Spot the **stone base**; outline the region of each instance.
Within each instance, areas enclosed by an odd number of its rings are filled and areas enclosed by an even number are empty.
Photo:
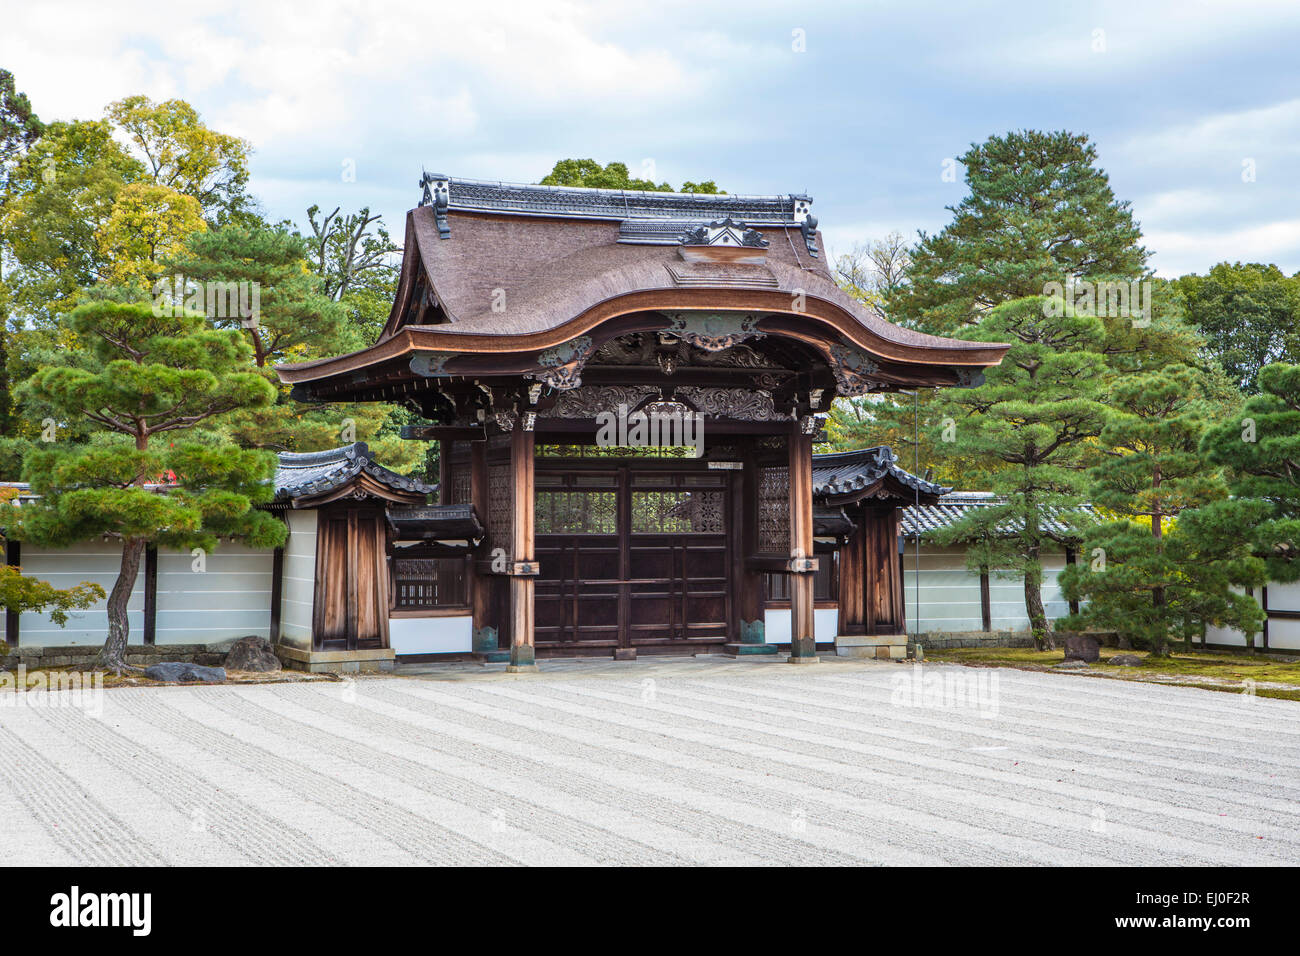
[[[800,665],[815,664],[820,662],[819,656],[797,656],[791,655],[788,659],[788,663]]]
[[[637,659],[637,651],[635,647],[620,648],[613,649],[613,660],[618,661],[633,661]]]
[[[532,664],[523,664],[519,665],[511,664],[506,667],[506,673],[538,673],[538,666],[534,663]]]
[[[724,654],[735,657],[757,655],[777,655],[778,649],[775,644],[764,644],[734,642],[724,645]]]
[[[93,664],[98,656],[102,644],[6,647],[0,650],[0,671],[15,670],[21,663],[29,673],[45,668],[62,667],[81,667]],[[207,666],[220,666],[225,658],[225,652],[203,644],[172,644],[156,645],[128,644],[124,658],[128,664],[145,668],[164,661],[192,663]]]
[[[275,646],[276,653],[286,668],[316,673],[350,674],[363,673],[391,673],[395,666],[395,651],[390,648],[330,651],[309,651],[285,645]]]
[[[836,655],[842,657],[865,659],[882,659],[886,660],[905,659],[907,655],[908,640],[905,634],[897,635],[838,635],[835,640]]]

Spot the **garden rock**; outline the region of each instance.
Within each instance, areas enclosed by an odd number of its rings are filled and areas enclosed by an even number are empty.
[[[221,667],[210,667],[184,662],[163,662],[149,667],[145,671],[145,676],[155,680],[167,682],[225,682],[227,672]]]
[[[235,641],[225,659],[226,670],[258,672],[271,672],[281,670],[281,663],[266,639],[254,636],[248,636]]]
[[[1100,656],[1099,652],[1100,642],[1096,636],[1090,634],[1070,633],[1066,638],[1064,657],[1066,661],[1080,661],[1090,663],[1098,661]]]
[[[1110,665],[1121,666],[1137,666],[1142,663],[1142,659],[1136,655],[1126,654],[1122,654],[1110,658],[1108,662]]]

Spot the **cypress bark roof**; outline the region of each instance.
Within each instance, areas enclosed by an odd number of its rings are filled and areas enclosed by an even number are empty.
[[[385,362],[394,370],[404,358],[423,351],[450,354],[533,353],[569,343],[610,320],[629,313],[681,309],[717,309],[786,316],[819,326],[828,341],[841,342],[891,362],[957,369],[974,374],[999,362],[1007,345],[939,338],[884,322],[837,286],[806,195],[722,196],[525,186],[427,176],[426,203],[408,213],[401,280],[390,317],[376,344],[351,355],[278,366],[284,382],[349,381],[343,377]],[[729,228],[750,238],[728,248],[700,243],[697,235]]]

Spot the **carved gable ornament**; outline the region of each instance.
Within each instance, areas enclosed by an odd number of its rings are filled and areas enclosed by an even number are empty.
[[[669,320],[669,326],[661,332],[661,337],[677,338],[708,352],[716,352],[730,348],[746,340],[765,337],[756,327],[760,315],[756,313],[730,312],[716,312],[688,310],[665,314]]]
[[[728,217],[688,228],[683,234],[679,248],[679,255],[688,262],[720,262],[750,264],[762,264],[765,260],[768,241],[764,239],[759,231],[749,227],[742,221]]]

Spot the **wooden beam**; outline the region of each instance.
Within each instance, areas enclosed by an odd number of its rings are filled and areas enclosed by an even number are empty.
[[[812,436],[804,433],[797,421],[790,431],[789,446],[790,569],[791,615],[792,622],[790,663],[816,663],[814,603],[814,573],[817,560],[813,557]]]
[[[1077,563],[1077,552],[1075,548],[1071,546],[1067,546],[1065,550],[1065,559],[1067,566],[1073,565]],[[1080,610],[1080,605],[1077,600],[1068,602],[1069,610],[1071,614],[1077,615]]]
[[[145,552],[145,581],[143,640],[146,645],[154,645],[156,641],[157,593],[157,578],[158,556],[156,546],[148,545]]]
[[[1268,587],[1266,585],[1262,587],[1262,607],[1265,617],[1262,629],[1262,646],[1264,651],[1269,650],[1269,618],[1270,616],[1268,598]]]
[[[7,609],[5,619],[5,641],[11,647],[17,647],[19,643],[19,615],[17,611],[12,609]],[[21,562],[21,543],[12,539],[6,539],[6,564],[11,567],[18,567]]]
[[[426,441],[483,441],[486,437],[486,429],[482,427],[465,426],[409,425],[402,426],[400,434],[403,439]]]
[[[535,438],[533,431],[525,431],[521,420],[515,424],[510,443],[513,511],[510,595],[511,601],[511,639],[508,672],[535,671],[534,607],[536,564],[534,549],[534,471]]]
[[[980,585],[982,630],[989,633],[992,629],[990,582],[988,566],[982,566],[980,570]]]

